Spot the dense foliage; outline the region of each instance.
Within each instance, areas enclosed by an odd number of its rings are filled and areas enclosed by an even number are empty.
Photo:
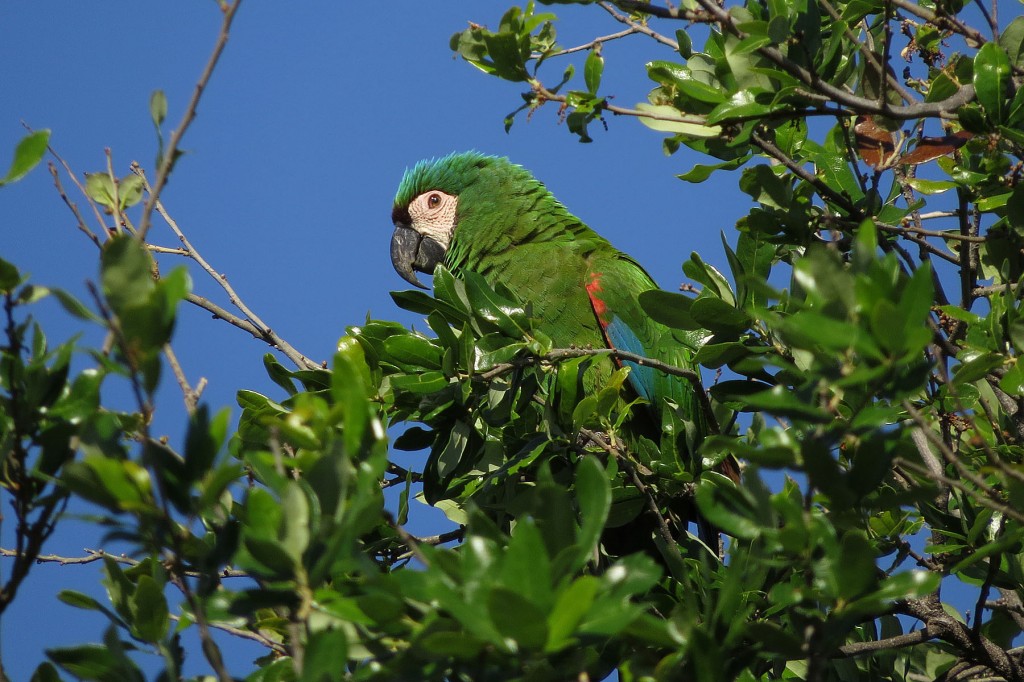
[[[17,522],[17,547],[7,548],[0,612],[12,601],[73,495],[103,510],[95,521],[134,550],[126,558],[102,554],[109,604],[67,589],[59,598],[110,619],[100,643],[50,650],[35,679],[141,680],[137,649],[162,656],[165,680],[181,678],[180,630],[196,627],[212,674],[232,680],[212,630],[258,641],[266,650],[250,680],[406,679],[529,680],[600,679],[617,669],[621,680],[910,680],[1023,679],[1024,583],[1024,314],[1018,292],[1024,271],[1024,17],[999,26],[993,6],[902,0],[784,0],[663,4],[578,1],[624,25],[623,30],[570,50],[556,43],[556,15],[512,7],[492,30],[476,23],[451,38],[454,51],[488,74],[529,87],[507,124],[552,102],[570,132],[590,142],[589,129],[612,116],[633,117],[662,134],[666,154],[689,147],[708,159],[679,178],[692,184],[729,169],[755,206],[723,244],[732,271],[723,275],[695,254],[684,265],[690,291],[645,296],[646,312],[676,330],[707,332],[697,357],[706,374],[713,433],[699,444],[699,456],[710,463],[732,454],[744,461],[743,483],[624,447],[614,436],[629,405],[623,370],[597,394],[585,395],[580,378],[597,351],[553,348],[512,293],[438,269],[432,294],[397,292],[396,303],[425,317],[432,335],[377,319],[349,328],[328,368],[307,360],[245,307],[236,315],[192,294],[186,269],[158,268],[145,239],[153,216],[189,118],[162,147],[156,178],[93,173],[80,190],[115,223],[98,237],[77,213],[72,218],[100,249],[102,277],[89,302],[28,282],[14,265],[0,260],[3,330],[0,382],[3,503]],[[173,445],[149,434],[155,391],[171,366],[175,315],[186,300],[279,349],[295,369],[268,353],[264,365],[281,392],[268,396],[241,389],[237,430],[179,377],[192,415],[187,437]],[[650,100],[631,109],[613,104],[614,85],[603,81],[602,43],[622,39],[650,41]],[[56,296],[70,313],[109,332],[106,348],[81,348],[73,338],[53,346],[32,316],[32,305],[45,296]],[[726,536],[724,557],[673,531],[672,500],[693,502]],[[618,558],[603,551],[605,532],[637,517],[650,521],[651,549]],[[405,528],[417,497],[446,512],[451,532],[415,538]],[[26,137],[3,184],[15,182],[44,156],[47,132]],[[127,378],[135,407],[117,412],[100,401],[100,388],[113,377]],[[943,602],[949,593],[969,593],[976,606],[966,615]],[[166,103],[157,92],[150,107],[158,131],[164,123]],[[571,66],[544,80],[560,61],[582,57],[582,81]],[[404,451],[427,451],[416,467],[399,466]],[[91,358],[88,370],[69,372],[75,353]],[[181,234],[185,254],[215,274]],[[225,34],[237,5],[225,3]],[[384,494],[399,489],[397,512]],[[406,426],[390,444],[386,429]]]

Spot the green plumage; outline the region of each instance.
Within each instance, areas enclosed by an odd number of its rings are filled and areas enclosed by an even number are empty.
[[[658,287],[640,265],[574,216],[528,171],[503,159],[469,151],[419,163],[405,174],[395,200],[396,209],[407,205],[417,196],[436,189],[458,197],[457,223],[443,263],[452,271],[470,270],[481,274],[492,286],[500,282],[532,305],[541,329],[558,347],[603,347],[612,345],[594,306],[604,306],[603,316],[610,329],[618,327],[635,337],[639,347],[615,346],[680,367],[693,368],[692,351],[667,328],[648,317],[637,300],[641,293]],[[664,396],[675,400],[687,415],[700,421],[691,384],[682,379],[634,366],[633,374],[643,374],[649,389],[636,391],[658,404]],[[599,382],[613,370],[610,361],[600,363],[594,382]]]
[[[505,159],[469,152],[421,162],[408,171],[401,182],[393,208],[392,261],[397,271],[411,283],[422,286],[413,270],[430,273],[441,262],[454,273],[472,271],[482,276],[493,288],[501,284],[531,306],[539,328],[559,347],[613,348],[697,372],[692,353],[703,339],[703,333],[672,330],[651,318],[640,305],[641,294],[658,288],[643,267],[576,218],[529,172]],[[601,356],[583,378],[583,388],[590,393],[602,388],[618,365],[630,367],[629,383],[637,395],[649,401],[647,407],[634,407],[617,432],[639,463],[650,469],[678,473],[660,481],[662,513],[671,518],[696,518],[704,544],[713,549],[719,547],[717,531],[698,517],[678,484],[700,474],[702,466],[692,455],[707,431],[707,422],[693,383],[633,362]],[[645,548],[657,523],[649,514],[619,519],[623,525],[605,532],[604,541],[615,555]],[[718,469],[738,482],[738,465],[729,457]],[[641,501],[635,492],[621,499],[624,506]],[[633,398],[626,396],[621,408]]]

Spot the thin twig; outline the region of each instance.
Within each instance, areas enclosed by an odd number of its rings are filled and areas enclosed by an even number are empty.
[[[931,428],[920,412],[916,410],[909,400],[904,400],[902,405],[914,421],[921,429],[926,438],[937,448],[944,459],[956,469],[960,477],[969,480],[994,501],[1000,499],[1000,495],[979,476],[968,469],[961,460],[949,447]],[[1024,522],[1024,514],[1017,513],[1016,518]]]
[[[115,229],[118,233],[121,233],[126,222],[121,206],[120,187],[113,168],[113,162],[111,149],[107,146],[104,150],[106,161],[107,176],[110,181],[112,194],[111,198],[112,202],[112,206],[108,207],[114,217]]]
[[[78,229],[84,233],[98,248],[102,248],[102,243],[98,237],[86,224],[76,204],[70,200],[65,191],[59,177],[59,172],[52,162],[48,162],[48,168],[54,180],[55,186],[59,195],[66,205],[71,211],[75,218]]]
[[[985,637],[973,635],[967,626],[946,612],[935,594],[921,598],[896,602],[895,608],[898,613],[914,617],[924,623],[926,629],[936,637],[958,648],[963,656],[967,656],[971,663],[977,663],[993,670],[1008,680],[1019,682],[1022,678],[1021,665],[1004,649]]]
[[[967,234],[967,235],[956,232],[930,230],[912,225],[906,226],[894,225],[875,221],[875,225],[881,230],[902,235],[910,234],[919,235],[925,237],[933,237],[963,242],[979,243],[983,243],[987,241],[987,237]],[[924,219],[923,215],[920,219]]]
[[[878,60],[873,52],[853,34],[848,25],[843,22],[844,34],[849,42],[856,45],[866,63],[879,74],[879,83],[885,83],[899,94],[905,102],[909,103],[915,101],[913,96]],[[840,14],[828,0],[819,0],[820,4],[838,25],[843,20]]]
[[[34,560],[38,563],[56,563],[62,565],[79,565],[88,564],[108,558],[120,564],[132,567],[138,565],[140,561],[122,554],[114,554],[101,550],[85,548],[86,555],[82,556],[64,556],[52,554],[36,556]],[[235,569],[224,568],[217,572],[217,576],[221,578],[252,578],[247,572]],[[200,571],[188,569],[184,574],[193,577],[207,577],[211,574],[207,571]],[[9,557],[15,557],[19,556],[16,550],[0,548],[0,556]]]
[[[277,334],[251,309],[244,302],[229,283],[226,275],[216,271],[197,250],[167,211],[160,200],[156,199],[153,206],[182,243],[188,257],[192,259],[218,283],[228,295],[230,302],[244,314],[255,330],[253,334],[258,338],[265,340],[280,351],[299,368],[310,369],[320,366],[303,355]],[[132,162],[132,172],[142,179],[145,190],[152,195],[156,188],[150,186],[145,172],[138,163]],[[200,304],[200,300],[208,302],[206,298],[188,296],[188,300],[210,310],[208,305]],[[229,317],[222,313],[211,310],[217,316],[230,321]]]
[[[599,45],[636,34],[637,30],[631,28],[616,33],[598,37],[588,42],[558,51],[545,56],[541,54],[532,54],[530,58],[538,59],[544,56],[549,59],[579,52],[590,50]]]
[[[140,378],[141,373],[119,321],[107,307],[95,284],[87,281],[87,287],[93,297],[99,311],[114,338],[129,369],[129,382],[142,418],[139,426],[143,442],[143,463],[152,473],[152,478],[155,482],[152,493],[160,511],[158,518],[163,536],[169,539],[169,547],[172,552],[168,578],[182,593],[188,604],[198,628],[201,645],[204,655],[216,674],[219,682],[234,682],[226,666],[220,648],[211,636],[205,611],[189,584],[182,559],[184,547],[169,508],[166,477],[156,470],[157,465],[147,456],[150,437],[149,424],[153,409],[151,392],[144,390]]]
[[[862,219],[863,215],[856,207],[848,196],[835,190],[829,185],[797,163],[786,154],[773,143],[754,132],[750,136],[751,141],[767,154],[784,165],[796,175],[813,186],[821,196],[828,199],[848,213],[856,220]]]
[[[61,155],[60,156],[52,145],[47,146],[48,151],[61,165],[78,190],[86,199],[92,209],[97,220],[101,227],[102,233],[106,236],[110,235],[111,228],[107,225],[98,205],[90,196],[85,187],[77,177],[66,160]],[[72,208],[79,220],[81,220],[81,216],[77,214],[77,209]]]
[[[704,390],[700,374],[695,370],[679,367],[659,360],[623,350],[611,348],[571,348],[567,349],[554,349],[542,356],[525,356],[509,362],[498,364],[476,376],[486,381],[519,367],[541,362],[555,364],[568,359],[591,356],[607,356],[621,361],[634,363],[643,366],[647,366],[670,375],[684,378],[692,384],[694,392],[708,425],[710,433],[720,433],[720,427],[707,394]]]
[[[389,512],[385,511],[384,515],[386,523],[399,535],[399,537],[416,559],[420,561],[425,567],[429,567],[431,563],[430,559],[424,554],[420,546],[421,542],[402,527]]]
[[[972,296],[975,298],[983,297],[998,293],[1015,292],[1018,288],[1016,282],[1008,282],[1005,283],[994,285],[978,287],[972,289]]]
[[[607,12],[617,21],[630,27],[632,32],[641,33],[650,37],[658,42],[670,47],[673,51],[678,51],[679,47],[678,42],[652,30],[646,25],[634,21],[627,16],[619,13],[610,2],[599,2],[598,5]]]
[[[978,597],[976,603],[972,631],[976,638],[980,635],[983,622],[983,616],[990,592],[999,569],[1003,552],[998,552],[986,558],[988,563],[985,580],[980,588]],[[999,528],[995,535],[1002,534],[1005,524],[1006,516],[999,518]]]
[[[839,647],[837,657],[854,657],[879,651],[893,650],[926,642],[935,637],[926,626],[920,630],[884,639],[851,643]]]
[[[276,653],[282,655],[287,655],[288,652],[285,646],[255,631],[242,629],[222,623],[216,622],[210,622],[209,627],[222,631],[237,637],[254,641],[272,650]],[[180,622],[180,616],[170,613],[169,618],[176,622]]]
[[[150,252],[155,253],[188,256],[190,255],[186,249],[177,247],[166,247],[150,244],[146,244],[146,246]]]
[[[971,46],[977,48],[987,42],[980,32],[960,22],[957,18],[944,14],[939,14],[927,7],[908,0],[891,0],[894,5],[922,19],[940,29],[948,29],[968,38],[969,43],[974,42]]]
[[[649,514],[655,519],[659,534],[664,544],[672,555],[675,565],[681,565],[683,560],[676,538],[674,537],[665,520],[652,493],[643,482],[629,457],[607,440],[603,435],[586,428],[580,428],[580,434],[597,445],[616,460],[629,477],[633,485],[644,498]]]
[[[169,364],[183,394],[186,411],[190,415],[194,414],[197,403],[206,385],[207,381],[205,377],[201,378],[195,389],[191,387],[170,344],[164,344],[163,352]]]
[[[949,487],[955,488],[968,495],[979,504],[993,510],[1004,514],[1019,522],[1024,524],[1024,514],[1009,506],[995,501],[987,497],[978,495],[976,490],[971,488],[960,481],[949,477],[944,474],[937,475],[925,467],[915,462],[907,460],[901,457],[896,457],[893,461],[894,466],[902,466],[927,478],[935,480]]]
[[[975,96],[974,85],[965,84],[947,98],[938,102],[916,102],[903,106],[895,106],[885,102],[859,96],[832,84],[815,73],[789,59],[785,53],[777,47],[769,45],[758,48],[756,52],[810,88],[837,103],[860,113],[878,114],[891,118],[905,120],[933,117],[955,119],[959,108],[973,100]],[[978,32],[968,28],[956,20],[940,16],[913,3],[909,0],[893,0],[894,4],[913,13],[921,12],[928,15],[917,14],[940,28],[947,27],[981,44],[986,41]],[[714,0],[696,0],[698,4],[720,27],[723,32],[731,34],[742,40],[749,35],[738,28],[739,20]],[[618,0],[617,5],[623,9],[642,12],[659,17],[673,19],[700,20],[700,13],[686,12],[654,5],[636,0]]]
[[[141,239],[145,240],[151,225],[152,213],[168,178],[177,156],[179,146],[185,133],[195,117],[199,102],[226,45],[228,40],[230,28],[242,0],[235,0],[231,3],[222,3],[223,21],[213,49],[205,67],[196,85],[179,125],[172,133],[160,164],[155,181],[143,208],[142,217],[139,224],[138,233]]]

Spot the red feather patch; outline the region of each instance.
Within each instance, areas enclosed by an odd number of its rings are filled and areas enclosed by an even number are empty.
[[[594,310],[603,329],[609,323],[605,318],[607,310],[606,304],[597,295],[602,289],[600,282],[601,273],[592,273],[590,282],[585,285],[586,290],[591,301]]]

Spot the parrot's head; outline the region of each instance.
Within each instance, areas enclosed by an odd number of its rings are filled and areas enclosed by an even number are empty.
[[[540,185],[529,172],[505,159],[472,151],[455,153],[439,158],[422,161],[406,171],[395,198],[392,213],[394,229],[391,244],[391,257],[394,268],[405,280],[418,287],[427,288],[417,279],[416,271],[432,275],[437,264],[446,263],[451,267],[458,265],[469,255],[485,252],[491,245],[502,241],[502,235],[518,217],[518,208],[511,199],[517,188]]]

